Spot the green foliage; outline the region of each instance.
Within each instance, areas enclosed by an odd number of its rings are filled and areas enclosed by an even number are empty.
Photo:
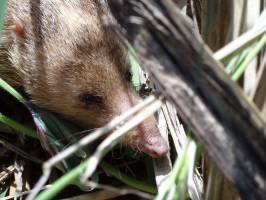
[[[188,138],[187,139],[186,144],[183,146],[182,151],[179,156],[176,160],[175,162],[170,176],[164,185],[163,185],[161,190],[156,197],[155,200],[177,199],[185,199],[185,198],[187,194],[187,187],[189,168],[192,167],[194,168],[194,166],[191,166],[190,158],[192,154],[196,155],[196,148],[195,148],[190,148],[197,145],[196,144],[192,139]],[[172,191],[174,188],[176,192],[172,193]],[[191,152],[191,149],[194,151],[195,152]],[[171,195],[175,195],[172,198]]]
[[[10,187],[10,183],[6,182],[5,184],[0,185],[0,199],[4,198],[8,193],[9,187]]]
[[[28,108],[32,115],[37,128],[41,135],[41,138],[37,135],[36,131],[19,123],[0,113],[0,122],[25,135],[31,138],[38,139],[42,142],[43,147],[55,154],[63,150],[66,144],[61,141],[67,137],[71,145],[80,139],[73,134],[81,131],[76,127],[71,125],[52,113],[32,106],[27,102],[23,96],[7,83],[4,80],[0,79],[0,88],[6,91]],[[189,171],[194,164],[190,162],[191,151],[191,147],[196,145],[194,141],[189,138],[187,142],[184,146],[182,152],[175,161],[171,175],[162,189],[156,196],[156,200],[160,200],[169,199],[173,188],[175,188],[173,199],[185,199],[187,195],[187,186]],[[57,166],[62,171],[67,173],[54,182],[53,186],[42,192],[37,198],[39,200],[45,200],[53,198],[55,195],[68,185],[73,184],[78,185],[81,189],[88,190],[93,188],[84,188],[79,181],[80,174],[86,169],[89,163],[87,161],[83,162],[84,159],[89,156],[90,149],[78,151],[76,154],[67,160],[62,160],[61,165]],[[255,46],[245,50],[236,57],[230,61],[227,68],[227,72],[231,75],[233,80],[236,81],[241,77],[249,63],[251,62],[266,45],[266,33]],[[124,174],[114,167],[103,160],[100,164],[101,168],[109,174],[129,186],[149,193],[156,194],[158,190],[152,185],[138,181]],[[132,78],[132,82],[135,88],[138,90],[141,84],[141,74],[139,65],[136,58],[136,55],[132,46],[128,45],[133,77]],[[4,17],[6,10],[8,0],[2,0],[0,6],[0,30],[2,29]],[[9,185],[3,185],[0,189],[0,197],[4,197],[7,193]],[[93,177],[93,181],[98,182],[98,175],[96,172]],[[199,152],[194,149],[194,154]]]
[[[12,128],[18,132],[19,132],[29,137],[36,139],[38,139],[36,132],[32,129],[25,126],[9,118],[1,113],[0,114],[0,122],[1,122],[7,125]]]
[[[238,66],[237,66],[235,71],[232,76],[232,80],[237,81],[243,74],[249,63],[253,60],[254,60],[261,50],[265,47],[266,43],[266,34],[264,34],[264,35],[256,45],[255,47],[250,49],[248,53],[244,56],[243,61],[238,63]]]
[[[132,46],[130,45],[128,45],[129,49],[129,56],[131,64],[131,70],[133,75],[132,80],[132,82],[133,86],[137,89],[135,90],[139,90],[142,83],[141,84],[141,79],[140,75],[141,77],[140,67],[136,57],[136,54]]]

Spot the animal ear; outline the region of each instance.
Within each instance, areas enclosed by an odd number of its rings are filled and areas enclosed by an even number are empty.
[[[11,14],[12,22],[12,28],[14,32],[18,37],[23,38],[25,37],[25,28],[23,24],[19,18],[14,14]]]

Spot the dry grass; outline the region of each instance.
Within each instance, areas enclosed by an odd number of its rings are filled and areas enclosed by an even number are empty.
[[[152,96],[127,112],[119,118],[113,120],[105,126],[93,131],[81,139],[79,135],[84,131],[65,121],[56,115],[31,105],[23,98],[21,94],[2,80],[0,80],[1,89],[0,94],[0,147],[0,198],[9,199],[30,194],[27,199],[51,199],[63,190],[57,198],[74,199],[110,199],[114,198],[123,199],[129,198],[146,199],[190,199],[194,200],[207,199],[238,199],[238,192],[227,187],[228,181],[203,150],[198,142],[191,139],[188,135],[193,135],[187,125],[182,125],[177,115],[176,108],[163,97],[157,98]],[[264,49],[266,28],[265,19],[257,22],[257,18],[265,7],[265,2],[257,0],[249,1],[230,1],[196,0],[178,1],[174,2],[179,5],[184,14],[188,14],[197,32],[215,53],[214,57],[223,62],[224,66],[228,66],[228,70],[246,94],[257,106],[265,118],[266,110],[266,100],[265,79],[266,58]],[[126,148],[115,147],[122,135],[157,111],[159,131],[169,143],[171,150],[167,156],[155,160]],[[147,83],[147,74],[141,70],[137,63],[136,57],[132,53],[133,82],[136,87]],[[94,142],[109,131],[114,132],[99,144]],[[0,8],[0,20],[3,21],[4,11],[4,3]],[[35,128],[41,132],[42,136],[36,134]],[[64,142],[65,138],[70,138],[67,143]],[[119,129],[115,130],[116,125],[120,125]],[[54,183],[52,187],[48,187],[50,183]],[[64,190],[67,186],[72,189]],[[84,148],[92,143],[89,148]]]

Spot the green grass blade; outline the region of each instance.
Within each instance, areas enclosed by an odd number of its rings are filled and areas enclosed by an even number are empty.
[[[40,193],[41,194],[36,197],[36,200],[48,200],[53,198],[54,197],[67,186],[73,183],[75,183],[76,180],[79,176],[86,168],[88,164],[88,161],[85,161],[70,171],[66,174],[61,177],[55,181],[55,182],[51,187],[44,191]]]
[[[67,186],[71,184],[74,184],[79,177],[82,172],[86,169],[89,164],[88,161],[84,161],[79,165],[71,170],[66,174],[61,177],[55,181],[51,187],[44,191],[39,194],[36,198],[36,200],[48,200],[53,198],[54,197]],[[110,165],[104,162],[103,162],[99,165],[109,173],[120,180],[121,181],[135,188],[148,192],[155,193],[156,189],[152,186],[146,185],[131,178],[125,175],[124,175]]]
[[[141,84],[140,71],[140,67],[137,61],[135,56],[130,53],[129,58],[130,58],[131,66],[131,70],[133,75],[132,78],[132,82],[134,87],[138,90],[140,89]]]
[[[7,125],[12,128],[18,132],[23,133],[25,135],[35,139],[38,139],[37,133],[32,129],[25,126],[9,118],[1,113],[0,114],[0,122],[1,122]]]
[[[4,198],[4,196],[5,198],[8,193],[10,187],[10,183],[9,182],[5,182],[7,183],[2,183],[4,184],[0,185],[0,199]]]
[[[182,151],[179,156],[177,160],[176,160],[174,165],[170,176],[167,181],[162,188],[161,192],[160,190],[159,192],[155,199],[156,200],[163,200],[166,198],[167,194],[175,184],[176,181],[181,172],[185,162],[188,148],[191,141],[190,137],[189,139],[188,137],[186,143],[182,149]]]
[[[0,78],[0,88],[4,89],[4,90],[17,99],[17,100],[25,105],[26,105],[26,101],[23,97],[23,96],[19,94],[16,90],[5,81],[4,80]]]
[[[122,173],[117,169],[113,167],[109,164],[103,161],[100,165],[104,170],[122,182],[132,187],[143,191],[146,192],[154,194],[158,193],[156,187],[152,186],[153,185],[146,184],[142,182],[138,181],[127,176]]]
[[[257,44],[249,53],[244,60],[240,65],[232,76],[232,80],[236,81],[240,80],[239,79],[243,74],[248,65],[258,54],[263,48],[266,44],[266,34],[264,34],[264,35]]]
[[[127,44],[129,51],[129,57],[131,65],[131,71],[133,76],[132,77],[132,83],[134,87],[135,88],[137,89],[135,90],[139,90],[142,83],[141,82],[141,77],[140,77],[141,75],[140,66],[137,60],[136,53],[133,47],[127,42]]]
[[[240,67],[241,62],[242,64],[248,54],[252,48],[253,47],[248,47],[250,48],[245,49],[241,54],[236,56],[237,57],[232,58],[232,59],[229,63],[226,68],[226,72],[231,75],[233,75],[238,68],[239,65]]]

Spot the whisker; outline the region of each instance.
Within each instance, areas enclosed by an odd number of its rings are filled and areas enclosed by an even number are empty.
[[[99,128],[92,128],[94,129],[85,130],[73,133],[73,135],[72,133],[70,137],[69,134],[67,137],[56,139],[52,141],[49,141],[48,144],[50,145],[56,142],[61,142],[59,143],[67,142],[67,144],[63,147],[65,148],[69,146],[77,141],[81,138],[86,134],[88,134],[98,129]]]

